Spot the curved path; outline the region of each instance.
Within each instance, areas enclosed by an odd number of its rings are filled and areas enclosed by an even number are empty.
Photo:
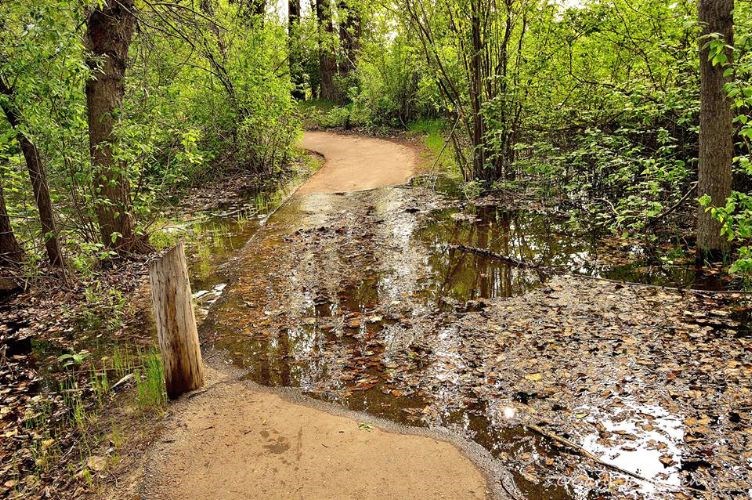
[[[225,370],[220,362],[209,362],[209,389],[190,398],[185,398],[171,407],[172,417],[167,421],[163,439],[151,452],[145,471],[145,477],[136,487],[138,496],[148,498],[483,498],[491,495],[485,476],[477,466],[488,467],[448,442],[448,437],[421,430],[402,427],[286,392],[262,388],[236,378]],[[414,173],[417,155],[411,148],[389,141],[323,132],[309,132],[301,145],[325,156],[326,163],[296,194],[298,200],[331,196],[325,193],[366,190],[405,183]]]
[[[382,187],[404,184],[414,175],[417,159],[416,151],[409,147],[385,140],[354,135],[335,134],[330,132],[312,131],[305,134],[301,144],[304,148],[323,155],[326,159],[326,164],[299,189],[298,194],[350,192],[367,190]]]

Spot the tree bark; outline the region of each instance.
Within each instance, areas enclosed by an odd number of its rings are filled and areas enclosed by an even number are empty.
[[[125,75],[129,48],[136,25],[134,0],[108,0],[105,4],[90,11],[87,21],[87,30],[84,41],[90,55],[87,62],[92,72],[85,89],[86,93],[91,160],[95,173],[95,186],[100,197],[96,209],[102,240],[107,247],[126,252],[142,252],[148,249],[146,241],[136,235],[130,195],[130,185],[125,166],[115,158],[113,148],[116,139],[114,129],[125,92]]]
[[[357,9],[352,7],[345,0],[340,0],[338,4],[338,11],[340,15],[340,24],[339,28],[340,36],[340,43],[344,60],[340,68],[340,74],[347,75],[354,71],[357,66],[357,59],[360,48],[360,40],[362,29],[361,19],[360,14]]]
[[[15,266],[21,263],[25,257],[24,252],[16,238],[12,228],[10,219],[8,215],[1,179],[0,180],[0,266],[7,265]]]
[[[698,191],[700,196],[709,195],[713,206],[723,206],[731,193],[734,146],[733,141],[733,115],[730,102],[724,88],[729,79],[723,75],[725,69],[723,65],[714,65],[709,59],[710,52],[706,35],[714,33],[720,34],[728,46],[733,45],[733,0],[699,0],[699,15],[703,37],[700,41],[701,108],[700,117]],[[719,260],[728,250],[728,241],[721,234],[721,224],[708,213],[704,207],[700,207],[698,215],[697,242],[697,260]],[[732,55],[730,49],[727,55],[730,62]]]
[[[0,78],[0,92],[8,98],[2,106],[3,111],[9,123],[16,133],[16,138],[24,156],[39,214],[45,246],[49,261],[54,266],[64,266],[64,261],[57,234],[52,203],[44,165],[37,147],[20,129],[21,119],[19,111],[11,104],[15,92]]]
[[[484,50],[481,32],[481,25],[479,0],[471,0],[471,28],[472,50],[470,61],[470,95],[473,123],[472,143],[473,147],[473,166],[474,178],[478,179],[493,180],[492,172],[487,171],[486,166],[485,123],[482,113],[483,87],[482,68],[482,55]]]
[[[339,97],[335,84],[334,77],[336,73],[336,59],[334,55],[333,45],[334,41],[334,30],[331,5],[331,0],[316,0],[316,12],[318,24],[319,44],[319,61],[320,81],[319,98],[332,101],[337,101]]]
[[[202,386],[204,381],[203,364],[193,306],[191,289],[184,249],[184,244],[181,242],[160,259],[152,262],[150,266],[150,280],[152,291],[152,297],[159,342],[163,360],[167,395],[172,399]]]
[[[289,49],[289,68],[292,87],[292,97],[297,100],[301,101],[305,99],[305,93],[302,87],[303,83],[303,79],[300,54],[300,27],[301,7],[300,0],[288,0],[288,27]]]

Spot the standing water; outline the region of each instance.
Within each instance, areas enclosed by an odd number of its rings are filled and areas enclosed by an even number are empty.
[[[529,390],[496,386],[491,347],[492,337],[472,338],[457,323],[477,310],[482,315],[490,299],[514,297],[545,288],[552,274],[572,273],[678,286],[691,286],[695,279],[693,268],[611,264],[600,258],[598,238],[569,231],[565,222],[544,214],[485,207],[462,212],[422,189],[388,188],[349,194],[315,194],[293,198],[261,227],[257,222],[229,223],[209,240],[212,252],[197,249],[193,269],[197,301],[209,314],[201,329],[202,340],[221,350],[255,382],[269,386],[299,387],[306,394],[409,425],[446,427],[480,444],[513,469],[519,490],[528,497],[565,498],[595,494],[592,478],[571,476],[572,452],[558,441],[519,423],[518,410],[545,396]],[[606,433],[635,434],[638,438],[626,449],[611,447],[596,434],[580,436],[581,448],[645,479],[640,486],[644,494],[679,485],[680,460],[667,467],[665,456],[680,458],[679,446],[683,438],[680,419],[661,407],[630,407],[601,420]],[[641,420],[629,421],[635,413],[656,423],[646,431]],[[654,442],[663,443],[669,452],[653,452]],[[494,255],[504,255],[527,265],[515,265]],[[596,410],[580,409],[584,421]],[[598,464],[576,470],[586,473]],[[251,241],[236,252],[242,242]]]

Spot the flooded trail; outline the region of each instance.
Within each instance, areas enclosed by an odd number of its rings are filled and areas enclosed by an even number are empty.
[[[748,424],[752,402],[752,337],[749,330],[749,306],[739,294],[714,295],[610,282],[589,276],[680,286],[696,283],[719,286],[687,268],[613,264],[597,239],[571,232],[563,221],[544,213],[507,210],[501,207],[465,207],[417,183],[349,192],[332,184],[338,176],[324,170],[273,215],[229,262],[202,278],[213,304],[201,329],[202,343],[223,356],[248,379],[264,386],[299,388],[304,394],[399,424],[443,429],[481,446],[513,474],[513,485],[502,485],[507,495],[520,498],[592,498],[610,496],[673,498],[679,495],[733,496],[745,492],[751,481]],[[343,155],[337,162],[343,174],[361,166],[357,149],[347,149],[358,138],[317,134],[306,139],[308,147]],[[462,245],[507,255],[541,266],[520,267],[461,249]]]
[[[451,434],[420,429],[306,398],[295,391],[264,389],[238,376],[238,370],[227,369],[217,353],[208,353],[209,371],[207,389],[176,404],[164,434],[169,436],[152,450],[137,495],[150,498],[187,498],[206,497],[237,498],[500,498],[510,496],[503,487],[516,491],[513,481],[484,448]],[[231,225],[225,240],[215,239],[217,255],[193,260],[193,281],[200,289],[195,294],[200,317],[210,314],[202,329],[203,345],[210,341],[220,348],[217,332],[209,333],[218,322],[233,321],[253,328],[232,331],[250,344],[252,335],[261,332],[253,323],[270,315],[263,280],[278,280],[296,283],[317,272],[313,255],[296,257],[282,253],[288,233],[296,227],[314,228],[328,219],[344,197],[322,192],[365,189],[401,182],[412,175],[416,159],[411,149],[391,142],[318,133],[307,136],[304,145],[334,156],[301,190],[268,221]],[[251,238],[238,259],[224,265],[231,270],[211,272],[211,265],[236,248],[239,240]],[[278,305],[291,308],[307,299],[292,293]],[[285,347],[297,341],[275,333],[275,340]],[[229,286],[218,278],[237,273],[238,280]],[[339,157],[346,150],[354,151],[350,160]],[[297,385],[288,377],[285,386]],[[246,286],[255,290],[253,294],[245,293]],[[377,172],[363,170],[376,165]]]

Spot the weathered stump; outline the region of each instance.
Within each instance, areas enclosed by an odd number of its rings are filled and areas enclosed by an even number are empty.
[[[167,394],[173,400],[184,393],[197,389],[203,385],[204,379],[202,359],[192,300],[192,296],[183,241],[159,259],[150,264],[150,277],[154,310],[160,347],[163,360]]]

